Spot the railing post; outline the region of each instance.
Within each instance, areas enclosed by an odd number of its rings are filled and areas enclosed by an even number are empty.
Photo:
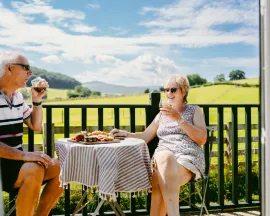
[[[150,111],[151,121],[153,121],[155,117],[159,112],[159,108],[160,96],[160,92],[159,92],[155,90],[150,93],[150,101],[151,107]],[[156,137],[150,142],[148,146],[149,148],[150,155],[152,156],[157,146],[158,142],[158,138]]]
[[[47,123],[43,123],[43,152],[46,153],[47,153],[47,148],[48,150],[47,143]],[[54,138],[55,131],[54,127],[54,123],[51,123],[51,142],[52,140],[51,147],[52,153],[54,153],[55,149]],[[53,157],[55,155],[52,155],[52,156]]]
[[[160,92],[159,92],[155,90],[149,94],[149,97],[151,106],[149,112],[147,112],[147,116],[148,114],[146,121],[147,125],[151,123],[155,117],[159,112],[159,108],[160,96]],[[158,143],[158,139],[156,136],[148,145],[149,150],[150,154],[151,158],[153,154]],[[150,213],[151,201],[151,194],[149,194],[147,195],[146,208],[148,213]]]

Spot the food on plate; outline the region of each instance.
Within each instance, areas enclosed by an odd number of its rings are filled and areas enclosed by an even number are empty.
[[[83,133],[78,133],[73,137],[70,139],[77,142],[83,141],[86,142],[90,142],[107,141],[113,141],[114,139],[113,137],[109,136],[109,133],[102,131],[95,131],[87,133],[86,131],[83,131]]]
[[[71,139],[78,142],[83,140],[84,139],[84,135],[80,133],[78,133],[73,137]]]

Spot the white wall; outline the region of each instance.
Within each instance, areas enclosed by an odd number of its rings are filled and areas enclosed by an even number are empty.
[[[270,215],[270,204],[269,206],[270,200],[270,0],[261,0],[261,50],[262,57],[261,62],[261,89],[262,99],[261,103],[262,107],[262,132],[261,136],[262,140],[262,144],[261,148],[262,154],[262,186],[261,190],[262,196],[262,215],[266,216]]]

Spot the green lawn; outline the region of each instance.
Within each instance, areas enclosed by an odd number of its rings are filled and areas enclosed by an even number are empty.
[[[259,84],[259,78],[250,78],[250,79],[236,80],[232,82],[237,83],[242,83],[245,84],[243,83],[252,84]]]
[[[59,89],[55,89],[49,88],[47,94],[47,99],[49,100],[53,100],[57,98],[59,98],[66,99],[67,97],[67,92],[68,90]]]

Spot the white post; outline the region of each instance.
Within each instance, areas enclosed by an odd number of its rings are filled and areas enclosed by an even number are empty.
[[[261,168],[262,173],[261,178],[262,176],[261,201],[261,211],[262,209],[261,215],[266,215],[264,216],[270,215],[270,163],[270,103],[270,4],[269,0],[261,0],[261,6],[260,10],[261,20],[261,65],[261,106],[262,114],[261,120],[262,124],[261,141],[261,148],[262,162],[261,160],[262,170]]]

